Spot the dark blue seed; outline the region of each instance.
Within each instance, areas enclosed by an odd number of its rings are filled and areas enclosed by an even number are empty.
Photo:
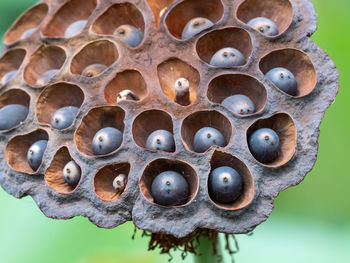
[[[292,72],[285,68],[279,67],[277,68],[271,69],[266,75],[266,76],[269,80],[273,82],[273,83],[276,87],[290,95],[295,96],[297,93],[297,82],[295,77]]]
[[[139,45],[141,42],[143,38],[143,34],[140,30],[135,27],[131,25],[125,24],[127,25],[122,25],[117,28],[114,33],[117,39],[125,43],[131,47],[135,47]]]
[[[234,48],[228,47],[219,50],[215,53],[211,59],[210,63],[212,66],[221,67],[228,67],[241,66],[245,64],[246,62],[244,55],[238,50]]]
[[[72,125],[78,113],[79,109],[79,108],[72,106],[67,106],[62,108],[61,108],[55,112],[52,116],[51,121],[51,126],[55,129],[56,129],[60,130],[65,129]]]
[[[40,86],[44,86],[49,82],[50,82],[53,77],[60,71],[56,69],[51,69],[53,70],[49,70],[45,72],[39,76],[36,82],[36,85]]]
[[[69,38],[79,34],[83,29],[85,26],[87,22],[87,20],[80,20],[73,23],[67,28],[65,32],[64,37]]]
[[[122,142],[123,136],[123,135],[118,129],[111,127],[107,127],[98,131],[95,135],[92,141],[92,149],[94,154],[97,155],[104,155],[112,152],[119,148]]]
[[[197,17],[190,20],[185,26],[182,33],[182,39],[187,39],[201,32],[202,31],[211,27],[214,25],[209,19],[201,17]]]
[[[40,140],[31,145],[27,153],[27,162],[34,172],[35,171],[38,169],[42,162],[43,155],[47,146],[48,142],[47,140]]]
[[[247,96],[238,94],[239,95],[236,95],[230,96],[223,100],[222,105],[227,108],[232,112],[236,114],[241,115],[251,114],[255,112],[255,106],[251,99]]]
[[[243,182],[242,178],[238,172],[234,169],[230,167],[226,166],[222,166],[215,169],[210,173],[208,181],[208,186],[209,194],[212,199],[217,202],[226,204],[231,203],[237,199],[241,194],[243,187]]]
[[[10,104],[5,106],[0,109],[0,130],[2,131],[11,129],[18,125],[25,120],[28,114],[29,108],[23,105],[17,104]]]
[[[65,182],[74,187],[75,186],[77,185],[80,180],[81,176],[81,168],[77,165],[75,161],[72,160],[66,164],[63,170],[63,178]]]
[[[155,177],[152,183],[151,189],[152,195],[154,199],[154,202],[160,205],[167,206],[174,206],[183,204],[187,202],[189,197],[189,187],[188,183],[184,177],[180,173],[173,171],[166,171],[161,173]]]
[[[145,147],[150,150],[160,150],[168,152],[174,152],[175,150],[175,144],[173,134],[166,130],[157,130],[153,132],[152,132],[147,139]]]
[[[248,140],[249,148],[254,157],[259,161],[263,163],[267,163],[273,161],[278,157],[280,148],[280,142],[279,137],[275,131],[271,129],[267,128],[260,128],[251,134]]]
[[[264,17],[257,17],[255,18],[254,18],[248,22],[248,25],[261,33],[268,36],[275,36],[279,34],[278,28],[277,27],[275,23],[269,19]]]
[[[215,145],[223,147],[227,144],[226,140],[222,133],[218,130],[214,128],[210,127],[204,127],[197,131],[197,132],[194,137],[194,141],[193,143],[194,149],[195,151],[200,153],[204,152],[210,148],[211,146]]]

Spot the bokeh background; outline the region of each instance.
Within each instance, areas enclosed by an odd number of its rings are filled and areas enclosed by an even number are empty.
[[[290,188],[279,195],[275,202],[275,209],[267,222],[257,227],[253,236],[238,235],[240,251],[235,257],[237,263],[273,262],[296,263],[327,263],[331,262],[344,263],[350,262],[350,175],[349,171],[350,129],[349,119],[350,109],[350,0],[313,0],[319,18],[318,22],[319,28],[312,39],[332,57],[340,71],[340,92],[334,104],[329,108],[321,125],[320,145],[318,159],[314,168],[299,186]],[[9,195],[0,187],[0,262],[9,263],[63,263],[100,263],[167,262],[168,257],[155,252],[147,252],[147,238],[141,238],[139,233],[135,240],[131,240],[134,227],[130,222],[111,230],[99,229],[84,218],[80,217],[65,221],[49,219],[43,215],[30,197],[18,200]],[[37,0],[0,0],[0,37],[21,13],[35,3]],[[179,254],[175,253],[173,262],[182,262]],[[194,258],[188,257],[184,262],[192,262]],[[230,258],[225,257],[225,262],[231,262]]]

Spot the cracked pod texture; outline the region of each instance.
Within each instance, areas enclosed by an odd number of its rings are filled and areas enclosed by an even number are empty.
[[[280,191],[300,183],[316,162],[320,122],[326,110],[333,101],[338,91],[338,72],[331,59],[309,38],[316,29],[316,15],[311,0],[176,0],[133,0],[127,1],[97,0],[43,0],[20,17],[5,35],[3,52],[0,61],[0,108],[16,103],[30,108],[24,120],[10,129],[0,131],[1,162],[0,183],[7,192],[19,198],[30,194],[46,216],[54,218],[65,219],[80,215],[85,216],[100,227],[111,228],[131,220],[141,229],[184,237],[197,228],[207,228],[229,233],[246,233],[265,220],[272,212],[274,199]],[[222,166],[229,166],[240,174],[242,181],[241,196],[230,203],[221,204],[212,199],[208,189],[208,179],[211,171]],[[182,175],[188,185],[187,195],[179,205],[167,206],[155,204],[152,192],[152,182],[157,175],[170,170]],[[279,137],[280,145],[277,159],[268,163],[261,163],[254,156],[249,145],[249,137],[260,128],[273,129]],[[107,127],[118,130],[119,142],[109,153],[96,156],[92,150],[92,141],[96,133]],[[298,84],[294,97],[280,90],[265,74],[276,67],[286,68],[293,74]],[[215,145],[200,153],[195,151],[194,138],[197,131],[206,127],[214,128],[222,134],[224,141],[220,147]],[[231,67],[211,66],[210,61],[212,56],[221,49],[227,47],[236,49],[244,56],[245,62]],[[163,130],[174,139],[174,151],[150,150],[146,147],[147,137],[157,130]],[[229,106],[222,104],[225,99],[238,94],[248,97],[255,104],[255,110],[244,115],[231,111]],[[39,140],[48,140],[40,165],[35,172],[26,161],[28,149]],[[267,36],[247,24],[255,17],[266,17],[275,23],[279,33],[274,36]],[[69,126],[61,130],[53,128],[52,123],[61,121],[51,117],[62,107],[75,108],[74,114],[68,116]],[[181,34],[187,23],[200,16],[196,26],[209,19],[211,25],[183,40]],[[76,164],[79,182],[73,185],[66,182],[62,176],[67,163],[72,161]],[[142,37],[137,46],[129,46],[128,42],[135,32]],[[111,134],[104,134],[98,138],[101,144]],[[178,94],[175,88],[185,90]]]

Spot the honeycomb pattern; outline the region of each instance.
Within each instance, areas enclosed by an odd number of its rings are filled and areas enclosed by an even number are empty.
[[[47,217],[65,219],[80,215],[87,217],[99,227],[110,228],[131,220],[141,229],[183,237],[198,228],[207,228],[229,233],[246,233],[267,219],[273,208],[273,201],[280,191],[299,183],[312,168],[316,159],[318,144],[319,126],[325,111],[334,99],[338,89],[338,73],[331,59],[308,38],[316,29],[316,15],[310,0],[131,0],[122,2],[110,0],[43,0],[20,17],[4,36],[5,47],[0,62],[0,78],[12,70],[18,70],[12,79],[0,87],[0,107],[15,103],[29,106],[29,113],[25,121],[12,129],[0,132],[1,162],[0,184],[7,192],[19,198],[30,194]],[[166,207],[155,204],[150,191],[151,182],[157,174],[170,168],[183,174],[190,185],[190,198],[185,204],[174,207]],[[239,199],[229,204],[219,204],[209,198],[207,182],[210,171],[222,165],[232,166],[242,175],[245,189]],[[281,142],[281,154],[274,162],[267,164],[259,163],[248,150],[247,137],[259,127],[273,128],[279,135]],[[91,149],[91,141],[95,133],[104,126],[116,127],[123,132],[123,141],[120,147],[110,154],[95,157]],[[203,153],[196,153],[193,149],[194,132],[205,126],[215,127],[222,132],[228,144],[223,147],[215,146]],[[276,66],[286,67],[294,73],[299,84],[296,96],[288,95],[279,89],[263,75]],[[210,58],[217,50],[227,46],[238,48],[246,58],[246,64],[238,67],[222,68],[209,65]],[[175,152],[150,151],[144,148],[148,134],[158,129],[164,129],[174,134]],[[245,116],[236,115],[220,104],[227,97],[234,94],[248,95],[256,105],[256,112]],[[74,123],[64,131],[51,128],[50,119],[53,112],[65,106],[74,106],[80,109]],[[143,32],[144,38],[138,47],[132,48],[113,37],[114,30],[122,24],[131,24]],[[209,18],[215,25],[186,40],[181,40],[181,33],[186,23],[195,16]],[[44,138],[49,141],[40,167],[34,172],[27,163],[26,154],[31,144]],[[280,34],[274,37],[265,36],[247,25],[249,20],[259,16],[267,17],[276,22]],[[175,102],[174,82],[183,76],[190,81],[190,105],[183,106]],[[83,172],[76,187],[67,184],[62,177],[62,169],[69,160],[74,160]],[[127,174],[126,189],[121,193],[116,193],[112,185],[116,173]],[[104,64],[107,68],[93,77],[82,76],[82,71],[91,64]],[[66,30],[73,22],[86,21],[78,34],[70,38],[63,36]],[[138,95],[139,100],[128,100],[117,103],[117,95],[126,88]],[[55,71],[47,82],[37,82],[40,75],[51,70]],[[28,37],[22,35],[29,30]]]

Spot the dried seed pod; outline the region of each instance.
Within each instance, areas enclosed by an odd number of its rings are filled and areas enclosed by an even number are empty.
[[[82,213],[100,227],[110,228],[131,220],[140,228],[180,237],[190,235],[197,228],[207,228],[227,233],[246,233],[264,221],[272,211],[274,197],[281,191],[300,182],[312,167],[316,159],[319,125],[326,109],[332,102],[338,90],[338,74],[331,59],[308,38],[315,30],[316,15],[309,0],[247,0],[237,1],[215,0],[162,0],[132,1],[126,2],[87,0],[42,0],[11,27],[4,39],[4,54],[0,59],[0,108],[15,104],[29,108],[28,115],[1,132],[0,147],[7,150],[0,152],[1,167],[0,184],[14,196],[34,195],[43,212],[53,218],[70,218]],[[278,135],[280,150],[269,159],[261,158],[249,139],[260,129],[271,129]],[[270,79],[268,72],[276,68],[285,68],[294,75],[297,85],[292,92]],[[75,113],[69,115],[69,125],[62,129],[56,129],[50,118],[59,110],[66,107],[75,107]],[[47,146],[41,147],[35,164],[27,162],[27,154],[30,147],[38,141],[46,142]],[[233,170],[240,176],[241,184],[233,185],[231,197],[217,195],[230,179],[237,178]],[[220,167],[228,167],[230,176],[218,181],[211,182],[210,175]],[[218,131],[216,135],[206,133],[198,142],[195,134],[203,128]],[[260,31],[252,21],[257,18],[266,18],[265,23]],[[168,180],[152,186],[158,175],[166,173]],[[220,63],[224,56],[238,60],[232,64]],[[171,143],[169,147],[154,147],[157,141]],[[75,176],[69,178],[64,169],[67,164]],[[124,28],[124,38],[116,37],[115,32]],[[196,24],[196,17],[212,23]],[[219,53],[219,64],[210,61]],[[69,198],[61,198],[65,195],[74,195],[74,202]],[[33,179],[27,174],[44,174]],[[191,30],[182,37],[188,23]],[[238,95],[240,108],[235,111]],[[103,136],[94,136],[102,130]]]

